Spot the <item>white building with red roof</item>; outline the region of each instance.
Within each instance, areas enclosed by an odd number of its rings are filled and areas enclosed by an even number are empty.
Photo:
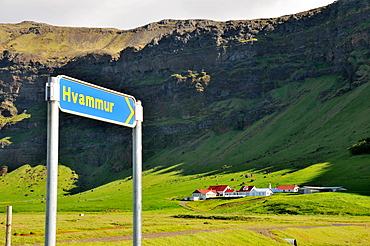
[[[240,197],[251,196],[251,191],[252,191],[257,188],[254,186],[242,186],[238,192]]]
[[[217,196],[217,192],[215,190],[211,190],[207,189],[208,190],[200,189],[196,189],[192,194],[193,201],[194,200],[206,200],[206,199],[211,197],[215,197]]]
[[[273,191],[269,188],[257,188],[254,186],[242,186],[240,190],[231,189],[224,192],[224,197],[229,197],[227,198],[236,197],[257,196],[269,196],[273,194]]]
[[[275,194],[274,193],[271,188],[257,188],[254,186],[243,186],[239,189],[241,190],[232,189],[230,186],[226,185],[219,185],[215,186],[211,186],[207,189],[198,189],[193,192],[191,197],[183,198],[186,200],[193,200],[191,201],[200,200],[205,200],[208,198],[219,196],[222,196],[226,198],[238,197],[255,196],[269,196],[273,194]]]
[[[283,192],[289,193],[298,192],[299,186],[295,185],[281,185],[276,188],[280,190]]]
[[[219,185],[215,186],[211,186],[207,189],[210,190],[214,190],[216,191],[218,196],[224,196],[225,192],[225,191],[230,190],[231,190],[231,187],[227,185]]]
[[[224,197],[240,197],[240,195],[238,193],[239,191],[235,189],[228,189],[230,190],[226,190],[224,193]]]

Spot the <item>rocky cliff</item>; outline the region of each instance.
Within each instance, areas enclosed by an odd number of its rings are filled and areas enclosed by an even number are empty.
[[[329,6],[279,18],[271,19],[219,22],[207,20],[165,20],[132,30],[100,29],[56,27],[45,24],[30,22],[0,25],[0,121],[1,125],[0,138],[2,145],[0,152],[0,163],[9,166],[10,170],[26,163],[45,163],[46,126],[46,112],[44,100],[44,87],[48,77],[63,74],[135,96],[143,102],[145,118],[144,127],[144,159],[149,158],[166,148],[172,148],[193,142],[209,130],[222,134],[229,131],[243,131],[265,116],[282,113],[293,102],[274,95],[274,91],[293,83],[326,76],[333,76],[336,81],[335,85],[321,92],[317,99],[323,102],[342,95],[369,81],[370,68],[369,59],[370,54],[369,27],[370,5],[368,0],[339,0]],[[116,174],[131,167],[131,130],[116,126],[70,115],[62,114],[60,132],[60,162],[77,171],[82,176],[81,187],[86,188],[97,185],[95,177],[100,175],[99,183],[115,178]]]

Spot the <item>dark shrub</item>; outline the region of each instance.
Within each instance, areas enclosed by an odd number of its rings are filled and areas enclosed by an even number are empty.
[[[348,149],[352,155],[370,154],[370,138],[365,138],[367,139],[362,139],[357,142],[357,143],[353,145],[349,148]]]

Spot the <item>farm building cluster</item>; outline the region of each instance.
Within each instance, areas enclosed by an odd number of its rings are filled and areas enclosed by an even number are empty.
[[[254,186],[242,186],[239,190],[233,189],[227,185],[219,185],[215,186],[211,186],[207,189],[198,189],[193,192],[191,197],[186,197],[185,200],[195,201],[198,200],[204,200],[208,198],[220,197],[229,198],[239,198],[249,196],[268,196],[278,193],[282,192],[287,193],[310,194],[310,193],[327,192],[344,191],[347,189],[340,187],[317,187],[305,186],[301,188],[296,185],[283,185],[279,186],[275,189],[272,189],[270,184],[268,188],[258,188]]]

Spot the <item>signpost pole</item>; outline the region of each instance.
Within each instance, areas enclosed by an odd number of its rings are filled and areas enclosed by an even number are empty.
[[[133,128],[133,179],[134,183],[133,188],[134,197],[133,208],[133,221],[134,226],[133,241],[135,246],[141,246],[142,230],[142,220],[141,216],[142,210],[142,133],[143,111],[140,100],[136,102],[134,97],[62,75],[55,77],[50,77],[46,86],[46,100],[48,105],[47,126],[47,180],[45,238],[45,246],[55,246],[56,242],[57,189],[58,179],[58,153],[59,131],[59,109],[63,112],[68,113],[117,124]]]
[[[135,117],[136,125],[133,129],[133,246],[141,246],[142,240],[142,177],[142,129],[143,113],[143,109],[141,103],[141,101],[137,101],[135,105]]]
[[[6,227],[6,241],[5,245],[7,246],[11,246],[11,236],[12,220],[12,206],[8,206],[7,209]]]
[[[47,126],[47,169],[46,200],[46,212],[45,235],[45,246],[54,246],[56,243],[56,224],[57,202],[57,194],[58,172],[58,153],[59,131],[59,110],[58,106],[59,100],[59,86],[55,77],[50,78],[46,86],[46,100],[48,105]]]

